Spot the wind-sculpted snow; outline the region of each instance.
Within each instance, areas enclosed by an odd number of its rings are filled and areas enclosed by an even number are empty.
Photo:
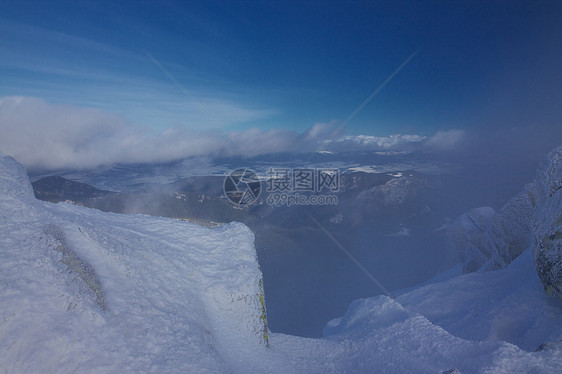
[[[251,231],[240,223],[231,223],[210,229],[177,220],[138,215],[118,215],[63,203],[55,204],[35,200],[24,169],[13,159],[0,155],[0,372],[13,373],[331,373],[433,373],[450,372],[473,373],[554,372],[562,366],[562,351],[556,349],[555,336],[561,329],[558,306],[545,307],[540,300],[536,313],[533,304],[523,311],[521,324],[535,321],[545,312],[554,314],[532,334],[533,342],[542,342],[545,348],[537,352],[527,352],[512,344],[497,340],[516,335],[518,322],[514,318],[502,331],[512,331],[511,335],[477,336],[481,341],[466,340],[462,335],[470,326],[455,331],[454,327],[435,324],[463,317],[457,282],[467,281],[473,296],[485,289],[489,317],[501,323],[503,310],[495,301],[518,296],[519,287],[510,296],[508,282],[495,291],[484,277],[488,274],[509,275],[510,269],[470,275],[435,285],[434,292],[426,286],[406,293],[397,300],[382,296],[355,301],[344,316],[326,326],[326,338],[314,339],[271,333],[266,329],[265,300]],[[524,297],[542,295],[533,288],[523,293]],[[515,274],[525,284],[528,273]],[[434,297],[456,294],[459,298]],[[473,315],[479,332],[484,330]]]

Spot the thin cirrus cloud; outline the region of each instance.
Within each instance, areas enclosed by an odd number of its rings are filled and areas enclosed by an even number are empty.
[[[196,131],[206,126],[212,126],[212,121],[188,98],[169,81],[141,50],[132,50],[53,30],[0,18],[0,34],[12,36],[0,41],[0,46],[4,51],[0,64],[0,70],[8,71],[0,88],[0,96],[27,96],[47,98],[51,101],[95,108],[120,115],[131,122],[149,127],[156,131],[176,127],[191,128]],[[173,67],[175,72],[224,126],[237,126],[268,118],[279,113],[258,103],[238,90],[236,95],[229,93],[233,89],[217,87],[223,84],[228,87],[228,83],[192,67],[187,68],[166,60],[166,66]]]
[[[352,136],[337,135],[336,139],[327,140],[327,136],[333,132],[334,124],[317,124],[302,132],[277,128],[266,130],[254,128],[228,134],[218,129],[199,131],[180,129],[167,129],[160,132],[155,132],[134,124],[117,115],[108,113],[98,109],[86,108],[65,104],[52,104],[38,98],[28,97],[2,97],[0,101],[0,151],[13,156],[29,168],[36,169],[87,168],[116,163],[163,162],[194,156],[251,156],[281,152],[301,152],[314,149],[335,150],[410,150],[422,147],[427,144],[432,147],[446,148],[446,142],[457,141],[461,134],[457,132],[439,133],[431,137],[416,135],[393,135],[388,137]]]

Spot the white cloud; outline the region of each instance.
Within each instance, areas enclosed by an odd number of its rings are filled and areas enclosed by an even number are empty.
[[[349,136],[344,136],[327,142],[325,146],[328,150],[346,150],[353,149],[377,151],[397,150],[412,149],[426,139],[426,136],[416,135],[408,135],[397,134],[384,137],[363,135]]]
[[[0,151],[14,157],[28,167],[33,169],[86,168],[116,163],[163,162],[192,156],[215,155],[227,156],[238,155],[250,156],[280,152],[309,152],[321,149],[330,151],[369,150],[380,151],[414,149],[421,144],[444,148],[462,139],[460,132],[440,132],[430,138],[417,135],[394,135],[387,137],[361,136],[342,136],[335,132],[336,124],[316,124],[302,133],[284,129],[263,130],[255,128],[227,134],[218,129],[204,132],[181,129],[170,129],[157,133],[131,123],[120,116],[94,109],[46,102],[42,99],[26,97],[0,97]]]
[[[199,132],[179,129],[169,129],[159,133],[154,132],[126,121],[120,116],[109,114],[99,110],[59,104],[52,104],[36,98],[22,97],[0,97],[0,151],[13,156],[29,168],[85,168],[118,162],[162,162],[197,155],[233,155],[237,154],[252,155],[274,152],[311,150],[302,146],[314,144],[319,134],[318,131],[303,134],[281,129],[267,130],[252,129],[231,134],[236,139],[236,143],[222,131],[216,130]]]
[[[435,134],[427,139],[425,143],[425,146],[430,149],[437,150],[452,150],[457,148],[465,142],[467,135],[465,131],[461,130],[453,129],[454,130],[443,131],[439,131]]]

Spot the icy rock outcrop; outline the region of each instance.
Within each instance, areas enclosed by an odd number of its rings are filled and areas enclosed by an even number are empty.
[[[533,212],[532,191],[528,190],[517,195],[506,203],[499,213],[488,207],[472,209],[460,217],[448,227],[447,234],[448,243],[452,250],[463,264],[463,272],[466,273],[480,270],[484,271],[504,268],[530,246],[532,237],[530,223]]]
[[[547,155],[538,172],[533,188],[536,205],[532,220],[532,228],[534,235],[533,251],[535,259],[535,264],[537,273],[542,282],[546,292],[551,295],[562,298],[562,147],[561,145]]]
[[[550,350],[551,351],[562,351],[562,339],[561,341],[555,342],[549,342],[541,344],[535,351],[537,352]]]
[[[0,153],[0,296],[0,367],[0,371],[30,373],[59,372],[229,372],[231,368],[247,365],[247,359],[268,345],[268,333],[262,277],[254,245],[254,235],[244,224],[232,222],[212,229],[177,220],[140,215],[113,214],[62,203],[54,204],[36,200],[25,169],[13,159]]]
[[[490,224],[488,231],[489,238],[488,245],[491,255],[490,259],[482,270],[493,270],[504,268],[527,249],[532,244],[531,219],[533,212],[533,204],[532,191],[528,189],[517,195],[508,201],[497,215],[492,218]]]
[[[476,208],[463,215],[447,228],[447,236],[450,248],[463,264],[463,272],[484,271],[504,268],[528,248],[533,245],[536,270],[548,294],[562,298],[562,146],[559,146],[546,156],[533,183],[526,186],[525,190],[507,202],[498,214],[494,213],[492,208]]]
[[[489,240],[489,228],[490,222],[495,213],[494,209],[489,207],[474,208],[462,215],[451,224],[447,230],[447,240],[450,246],[459,259],[463,264],[463,272],[466,273],[475,271],[482,267],[488,260],[491,256],[491,251],[488,244]]]
[[[24,167],[11,157],[5,155],[0,152],[0,194],[4,196],[17,197],[34,200],[34,193],[25,169]]]

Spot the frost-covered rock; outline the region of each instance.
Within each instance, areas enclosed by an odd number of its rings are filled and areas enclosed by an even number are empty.
[[[24,167],[11,157],[0,153],[0,195],[1,195],[7,198],[17,197],[20,199],[24,199],[28,201],[34,200],[34,193],[25,169]]]
[[[460,371],[454,368],[443,372],[442,374],[463,374]]]
[[[540,168],[534,183],[534,197],[536,201],[536,206],[532,220],[532,224],[534,235],[534,243],[533,247],[537,274],[541,280],[547,293],[562,299],[562,146],[560,146],[547,155]]]
[[[492,208],[486,207],[473,209],[461,216],[448,227],[447,232],[448,245],[463,264],[463,272],[484,271],[493,270],[504,268],[527,249],[532,243],[531,221],[534,211],[535,198],[532,183],[525,190],[508,201],[497,214]]]
[[[536,352],[548,350],[562,352],[562,340],[561,340],[557,342],[549,342],[541,344],[536,350]]]
[[[138,215],[117,215],[67,204],[53,204],[36,200],[24,168],[11,158],[0,154],[0,371],[12,373],[120,372],[228,372],[236,369],[253,367],[255,372],[263,371],[248,362],[269,343],[261,272],[258,265],[252,232],[243,224],[231,223],[212,229],[177,220]],[[235,346],[244,347],[236,352]]]
[[[488,230],[489,240],[487,244],[491,255],[489,261],[481,270],[495,270],[500,268],[504,268],[527,249],[532,244],[531,219],[533,212],[533,203],[530,196],[530,191],[524,191],[511,199],[503,206],[499,213],[492,217]]]
[[[492,208],[481,208],[473,209],[460,217],[448,227],[447,236],[449,245],[463,264],[463,272],[484,271],[504,268],[529,247],[532,241],[532,236],[530,223],[533,212],[533,205],[530,191],[526,191],[517,195],[506,203],[497,215]]]
[[[463,273],[472,272],[478,270],[487,262],[491,255],[491,250],[489,244],[489,235],[488,231],[490,222],[495,213],[494,209],[489,207],[474,208],[462,215],[451,224],[447,230],[447,240],[452,250],[463,264]]]
[[[528,248],[533,246],[537,272],[547,293],[562,298],[562,145],[547,155],[537,174],[535,180],[525,188],[525,190],[506,203],[499,213],[495,214],[491,208],[482,208],[474,209],[460,217],[448,227],[447,235],[450,248],[463,264],[463,272],[494,270],[504,268]]]

